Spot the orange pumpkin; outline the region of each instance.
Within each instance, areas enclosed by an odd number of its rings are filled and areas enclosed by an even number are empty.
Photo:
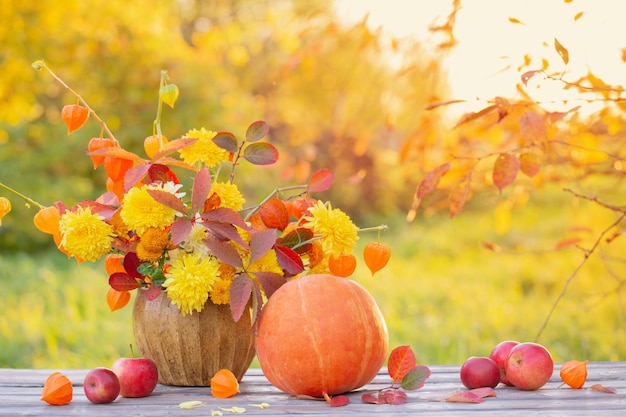
[[[280,287],[270,298],[259,316],[256,343],[258,360],[267,379],[276,387],[288,394],[321,397],[325,394],[334,395],[357,389],[370,382],[378,373],[387,356],[389,340],[385,321],[373,297],[359,284],[351,280],[324,274],[316,274],[292,280]]]

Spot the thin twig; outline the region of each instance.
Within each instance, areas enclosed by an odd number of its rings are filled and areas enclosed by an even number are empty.
[[[547,325],[557,305],[563,297],[567,290],[569,285],[590,257],[598,247],[607,233],[614,228],[626,218],[626,212],[623,212],[611,225],[601,232],[591,248],[584,251],[584,257],[568,278],[565,283],[561,291],[554,302],[535,338],[536,343],[547,326]]]

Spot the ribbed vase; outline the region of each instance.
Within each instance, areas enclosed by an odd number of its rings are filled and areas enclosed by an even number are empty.
[[[208,300],[202,311],[183,316],[176,305],[163,293],[157,298],[150,301],[146,299],[144,290],[138,290],[133,309],[133,328],[136,344],[142,356],[152,359],[157,365],[160,384],[183,386],[209,386],[211,377],[219,370],[225,368],[230,369],[240,381],[243,377],[255,356],[255,342],[250,315],[244,313],[238,322],[233,321],[229,305],[217,305]]]

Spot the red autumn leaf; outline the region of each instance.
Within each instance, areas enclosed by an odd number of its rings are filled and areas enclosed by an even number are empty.
[[[409,371],[403,378],[401,382],[401,388],[408,390],[415,390],[421,388],[424,384],[426,379],[431,375],[431,371],[427,366],[419,365],[409,370]]]
[[[454,217],[461,212],[467,200],[469,194],[471,182],[471,171],[454,187],[450,193],[449,197],[450,209],[450,217]]]
[[[145,296],[146,300],[151,301],[156,299],[161,294],[162,290],[162,286],[158,285],[160,286],[154,285],[152,282],[145,293]]]
[[[532,143],[536,141],[540,141],[545,139],[547,135],[547,129],[545,119],[539,114],[533,111],[526,111],[520,118],[519,125],[521,137],[528,143]]]
[[[152,182],[160,182],[165,183],[171,181],[177,184],[180,183],[176,175],[170,168],[165,165],[161,164],[151,164],[149,170],[149,176]]]
[[[212,183],[209,169],[205,166],[199,171],[194,180],[192,191],[191,209],[194,214],[202,210],[211,188]]]
[[[364,393],[361,397],[362,401],[366,403],[374,404],[378,405],[387,403],[385,399],[384,395],[382,391],[378,391],[380,392],[372,393],[373,392]]]
[[[276,198],[272,198],[262,204],[259,210],[259,213],[266,227],[274,229],[284,230],[287,226],[289,222],[289,215],[286,207],[282,200]]]
[[[272,272],[254,272],[254,276],[256,277],[260,284],[267,298],[271,297],[274,292],[284,284],[286,283],[286,279],[283,275]]]
[[[210,251],[212,255],[216,256],[220,261],[232,266],[236,268],[243,268],[243,262],[240,255],[238,251],[234,246],[227,243],[228,242],[210,236],[203,241]]]
[[[520,170],[525,174],[530,177],[534,176],[540,171],[542,161],[542,157],[539,151],[526,151],[520,155]]]
[[[258,260],[270,251],[275,244],[276,240],[276,233],[275,229],[266,229],[255,232],[251,235],[250,242],[250,256],[249,263],[252,264]]]
[[[63,121],[66,125],[68,129],[68,135],[82,127],[85,123],[89,115],[89,110],[86,108],[79,105],[73,104],[75,105],[67,105],[62,108],[61,116]]]
[[[450,395],[445,397],[445,402],[469,403],[481,403],[485,401],[483,398],[470,391],[465,391],[461,392],[455,392]]]
[[[172,244],[178,246],[181,242],[186,241],[188,237],[192,230],[193,225],[191,220],[183,217],[184,218],[179,218],[172,223],[172,226],[170,231],[171,235]]]
[[[541,70],[532,70],[524,73],[521,77],[522,81],[526,87],[528,81],[536,74],[541,72]]]
[[[554,45],[557,52],[565,64],[567,65],[569,61],[569,53],[567,49],[555,38],[554,41]]]
[[[257,143],[253,143],[248,146],[244,149],[243,156],[247,161],[255,165],[270,165],[274,163],[278,160],[278,150],[272,145],[268,143],[262,142]]]
[[[131,276],[135,278],[143,278],[142,274],[138,272],[138,268],[142,263],[135,252],[128,252],[124,258],[123,265],[126,272]]]
[[[235,322],[239,321],[247,305],[251,295],[252,294],[253,282],[247,273],[243,273],[236,276],[232,282],[230,288],[230,307],[233,318]]]
[[[148,194],[158,202],[182,214],[187,215],[188,211],[187,208],[181,200],[171,193],[163,190],[147,189]]]
[[[264,138],[269,132],[269,127],[267,123],[263,121],[256,121],[250,124],[246,132],[246,142],[256,142]]]
[[[569,239],[564,239],[560,241],[555,245],[555,249],[562,249],[567,247],[574,246],[583,240],[580,238],[567,238]]]
[[[124,176],[124,190],[126,192],[143,179],[149,170],[152,164],[141,164],[132,167],[127,170]]]
[[[236,138],[233,133],[227,132],[218,132],[214,138],[212,139],[215,144],[219,147],[226,150],[231,153],[236,153],[239,149],[238,142]]]
[[[595,391],[612,394],[616,394],[617,392],[617,390],[613,388],[609,387],[606,387],[601,384],[597,383],[599,384],[594,384],[589,388]]]
[[[496,392],[493,388],[489,387],[483,387],[479,388],[475,388],[468,391],[482,398],[492,397],[496,397]]]
[[[327,169],[320,169],[313,174],[310,178],[307,185],[307,190],[310,192],[320,192],[328,190],[332,184],[334,180],[334,175],[331,170]]]
[[[304,265],[301,258],[294,250],[282,245],[275,245],[274,248],[276,252],[278,264],[283,268],[285,272],[288,276],[292,276],[296,275],[304,270]]]
[[[494,164],[492,176],[494,183],[500,192],[514,181],[520,168],[520,160],[516,155],[505,153],[499,155]]]
[[[430,171],[422,181],[418,187],[417,197],[420,198],[434,190],[440,182],[441,178],[448,172],[451,166],[450,163],[445,163],[435,168],[434,170]]]
[[[326,393],[324,391],[323,395],[326,402],[330,404],[331,407],[336,407],[345,406],[349,404],[349,399],[347,396],[343,395],[339,395],[332,397],[331,397]]]
[[[400,346],[393,349],[389,356],[388,363],[388,372],[394,383],[400,382],[409,371],[416,366],[416,358],[410,346],[406,345],[404,346]]]
[[[137,279],[124,272],[116,272],[109,277],[109,285],[114,289],[118,291],[130,291],[135,289],[139,287]]]

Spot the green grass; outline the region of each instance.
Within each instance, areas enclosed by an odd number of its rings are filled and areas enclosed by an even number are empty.
[[[565,237],[580,236],[582,247],[589,248],[600,232],[614,220],[614,214],[594,203],[574,202],[568,197],[553,198],[546,198],[513,211],[512,228],[503,236],[496,235],[492,208],[469,210],[452,220],[444,214],[418,219],[408,226],[401,218],[383,219],[391,228],[382,235],[382,241],[392,247],[393,254],[389,265],[372,277],[361,261],[354,278],[373,294],[386,318],[392,346],[410,344],[422,364],[460,364],[470,355],[487,355],[495,344],[503,339],[533,340],[566,280],[583,257],[582,250],[572,247],[554,252],[554,244]],[[0,316],[0,367],[77,368],[108,366],[120,355],[129,355],[129,344],[133,342],[130,307],[111,313],[106,304],[107,282],[102,264],[78,264],[55,251],[35,254],[3,254],[0,260],[0,304],[3,310]],[[626,358],[626,333],[619,274],[624,266],[619,261],[610,263],[611,271],[603,263],[626,252],[619,238],[593,256],[573,280],[539,341],[549,348],[556,359],[618,360]],[[498,254],[485,249],[481,242],[495,243],[508,250]],[[376,236],[363,234],[359,243],[361,247]],[[575,231],[572,226],[590,227],[592,231]],[[381,219],[367,225],[377,225]]]

